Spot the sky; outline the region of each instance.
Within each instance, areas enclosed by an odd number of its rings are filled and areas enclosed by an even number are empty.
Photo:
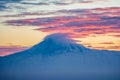
[[[69,34],[71,38],[77,40],[77,43],[93,49],[106,50],[111,50],[120,51],[120,4],[119,6],[120,0],[1,0],[0,3],[0,56],[2,56],[17,52],[23,50],[24,50],[42,41],[44,37],[50,34],[55,33],[65,33]]]

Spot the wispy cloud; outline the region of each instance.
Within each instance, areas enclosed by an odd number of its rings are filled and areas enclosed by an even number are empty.
[[[19,15],[20,16],[24,16],[25,18],[16,20],[9,20],[4,23],[7,23],[9,25],[26,26],[24,25],[31,26],[35,26],[34,30],[42,32],[53,33],[66,33],[70,35],[73,38],[77,39],[82,38],[93,37],[95,38],[102,35],[103,36],[107,35],[107,37],[109,36],[111,40],[113,39],[115,43],[114,46],[118,46],[119,44],[120,32],[120,12],[120,8],[118,7],[111,7],[107,8],[103,8],[87,9],[81,9],[67,10],[63,10],[53,11],[49,13],[50,12],[44,12],[47,14],[41,14],[36,13],[28,14],[30,13],[24,14]],[[105,45],[107,46],[112,44],[113,43],[108,43],[112,41],[107,41],[107,42],[101,41],[99,44],[101,45],[99,46],[92,46],[92,47],[102,48],[106,49],[107,48],[108,50],[108,47],[103,46]],[[36,17],[26,19],[26,17],[27,15],[32,16],[36,15],[38,16],[42,16],[42,17],[38,18],[39,17],[35,18]],[[56,15],[47,17],[43,17],[43,16],[44,15],[50,15],[52,14],[58,14]],[[95,43],[94,43],[92,45],[99,45]],[[65,15],[60,15],[60,14],[64,14]],[[14,15],[17,16],[19,16],[18,15]],[[36,25],[38,27],[35,27]],[[118,49],[120,47],[116,48]],[[5,16],[8,17],[10,16]],[[104,43],[100,43],[102,42]],[[87,45],[90,46],[91,45]],[[116,39],[118,40],[115,40]]]
[[[57,32],[66,33],[75,34],[73,35],[77,37],[79,34],[81,37],[85,37],[88,36],[92,34],[104,34],[115,33],[119,33],[120,31],[120,16],[119,18],[120,12],[119,14],[120,8],[116,7],[112,7],[110,8],[98,8],[94,9],[78,10],[79,9],[75,10],[67,10],[69,11],[65,10],[61,11],[62,12],[68,14],[66,13],[77,14],[73,16],[69,15],[71,16],[65,16],[50,17],[44,18],[27,19],[19,20],[15,20],[7,21],[8,24],[17,25],[28,25],[39,26],[40,28],[35,29],[35,30],[39,30],[45,32],[49,32],[53,33]],[[118,36],[116,35],[116,37],[120,37]],[[42,26],[42,29],[41,27]]]
[[[9,54],[21,51],[27,49],[28,47],[21,46],[15,45],[11,46],[0,46],[0,56],[2,56],[9,55]]]
[[[51,11],[66,10],[81,9],[90,9],[97,8],[112,7],[120,7],[119,2],[120,4],[120,1],[118,0],[0,0],[0,8],[4,10],[2,11],[0,11],[0,14],[3,15],[7,15],[8,12],[10,14],[8,15],[20,14],[29,13],[33,12],[31,13],[39,12],[37,13],[42,12],[46,12],[44,11],[48,12]]]
[[[99,44],[109,44],[107,45],[111,44],[115,44],[112,42],[104,42]]]

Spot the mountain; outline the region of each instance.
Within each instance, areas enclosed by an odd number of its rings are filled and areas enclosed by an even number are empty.
[[[77,44],[75,40],[70,39],[70,37],[65,34],[61,34],[57,33],[58,34],[52,34],[46,37],[43,41],[27,50],[3,57],[0,58],[0,69],[1,73],[0,74],[6,76],[22,76],[26,77],[26,75],[29,76],[29,79],[32,75],[32,78],[36,76],[38,77],[42,76],[70,76],[68,77],[75,76],[79,77],[81,76],[85,78],[89,78],[87,77],[86,76],[98,76],[100,77],[99,80],[101,79],[102,80],[100,76],[104,76],[108,78],[114,78],[113,80],[117,80],[116,78],[119,78],[120,66],[120,52],[114,51],[101,50],[97,50],[89,49],[81,45]],[[35,80],[34,78],[33,80]],[[89,80],[91,79],[87,79]]]

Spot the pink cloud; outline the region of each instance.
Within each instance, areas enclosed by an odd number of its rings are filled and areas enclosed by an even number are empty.
[[[30,19],[16,20],[8,21],[7,23],[13,24],[14,26],[14,24],[23,25],[31,25],[40,27],[41,28],[34,29],[37,30],[44,32],[48,32],[53,33],[57,32],[66,33],[73,34],[70,36],[73,36],[77,38],[78,36],[85,37],[89,36],[91,34],[96,34],[96,35],[112,33],[120,33],[120,15],[119,11],[120,13],[120,8],[118,7],[111,7],[109,8],[98,8],[94,9],[78,10],[74,10],[58,11],[61,12],[65,13],[68,14],[66,13],[76,14],[76,16],[60,16],[45,18],[38,18]],[[116,37],[119,37],[119,35],[116,35]],[[112,34],[111,36],[113,36]],[[41,27],[42,26],[42,29]]]
[[[27,49],[29,47],[24,47],[15,45],[13,46],[0,46],[0,56],[3,56],[11,54],[17,52]]]

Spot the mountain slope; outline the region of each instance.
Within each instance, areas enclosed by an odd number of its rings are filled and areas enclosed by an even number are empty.
[[[3,74],[12,75],[34,75],[73,75],[71,74],[77,75],[96,74],[101,75],[105,74],[106,75],[110,74],[114,75],[118,75],[118,74],[120,71],[119,69],[120,65],[120,52],[103,50],[94,50],[86,48],[84,46],[77,44],[76,43],[74,40],[72,40],[64,34],[54,34],[47,36],[43,41],[29,49],[24,51],[20,52],[7,56],[0,58],[0,70]]]

